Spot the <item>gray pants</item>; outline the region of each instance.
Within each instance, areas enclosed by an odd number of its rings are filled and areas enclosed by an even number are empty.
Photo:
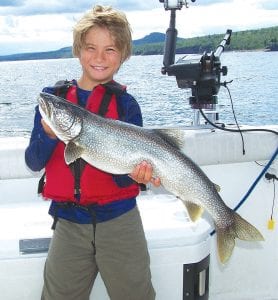
[[[88,300],[94,281],[99,271],[111,300],[151,300],[155,299],[155,293],[151,281],[150,264],[146,241],[139,212],[137,207],[119,217],[96,225],[95,239],[96,255],[93,254],[93,248],[92,244],[93,236],[93,226],[90,224],[77,224],[61,219],[60,218],[55,229],[45,265],[44,276],[44,285],[41,300]]]

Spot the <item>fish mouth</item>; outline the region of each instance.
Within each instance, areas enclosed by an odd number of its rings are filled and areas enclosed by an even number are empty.
[[[41,95],[38,97],[39,109],[42,115],[44,115],[49,118],[50,116],[50,110],[48,102],[47,102]]]

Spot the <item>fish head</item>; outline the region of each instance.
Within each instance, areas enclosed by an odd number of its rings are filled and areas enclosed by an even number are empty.
[[[43,119],[46,123],[54,132],[58,138],[66,143],[75,138],[79,135],[82,129],[82,118],[79,111],[78,107],[62,98],[48,93],[41,92],[38,98],[39,106],[39,110]]]

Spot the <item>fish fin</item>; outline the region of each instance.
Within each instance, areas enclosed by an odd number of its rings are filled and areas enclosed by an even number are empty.
[[[74,143],[70,141],[66,146],[65,149],[64,155],[66,164],[68,164],[72,163],[76,160],[81,157],[83,150],[84,149],[78,146]]]
[[[169,143],[176,148],[181,149],[184,145],[184,134],[182,130],[175,128],[166,128],[162,129],[152,129],[153,131]]]
[[[195,204],[191,202],[183,202],[186,208],[189,215],[190,219],[194,222],[200,218],[203,213],[204,209],[202,207]]]
[[[228,226],[223,228],[223,227],[219,228],[217,225],[215,229],[217,234],[217,242],[218,252],[221,263],[225,264],[229,259],[232,254],[235,244],[235,238],[238,238],[242,240],[251,241],[263,241],[264,239],[261,233],[252,225],[244,219],[237,213],[233,212],[233,218],[234,222],[233,222]]]
[[[247,241],[262,241],[265,239],[264,238],[260,232],[252,225],[240,216],[239,214],[235,213],[234,217],[235,219],[235,225],[236,235],[239,239]]]
[[[221,263],[224,264],[228,261],[232,254],[235,244],[235,235],[228,232],[224,229],[222,228],[220,229],[216,227],[217,237],[217,246],[219,258]]]

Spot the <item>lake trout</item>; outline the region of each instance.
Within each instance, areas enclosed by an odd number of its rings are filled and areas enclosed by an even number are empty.
[[[183,201],[192,221],[196,221],[201,215],[204,209],[210,214],[214,222],[217,236],[217,247],[220,260],[223,264],[227,262],[233,251],[235,244],[235,238],[251,241],[260,241],[264,238],[256,228],[227,206],[221,198],[216,187],[197,164],[196,164],[180,150],[181,140],[174,135],[169,129],[149,129],[137,126],[120,121],[104,118],[88,111],[59,97],[46,93],[41,93],[38,99],[40,113],[45,122],[49,125],[59,139],[66,144],[64,156],[67,165],[82,157],[86,162],[103,171],[114,174],[130,174],[136,165],[144,161],[152,164],[154,176],[159,177],[164,188]]]

